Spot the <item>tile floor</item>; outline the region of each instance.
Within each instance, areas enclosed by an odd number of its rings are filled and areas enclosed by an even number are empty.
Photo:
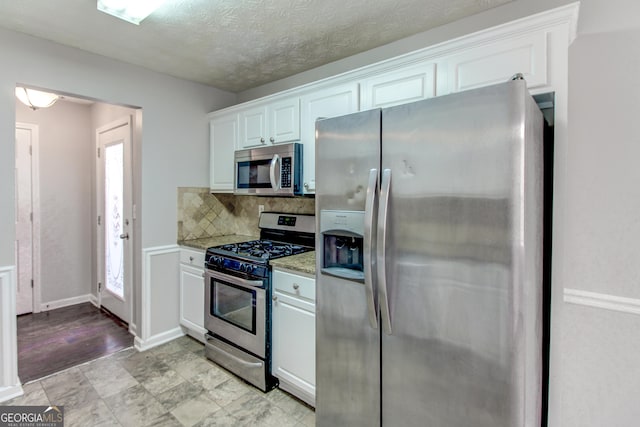
[[[145,352],[138,352],[132,347],[103,358],[77,366],[23,386],[25,394],[1,405],[64,405],[65,415],[65,427],[78,426],[189,426],[253,426],[302,427],[315,425],[315,414],[313,409],[286,393],[276,389],[266,394],[240,380],[232,374],[205,358],[203,345],[194,339],[185,336]]]

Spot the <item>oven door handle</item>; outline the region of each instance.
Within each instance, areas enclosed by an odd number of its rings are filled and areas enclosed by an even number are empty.
[[[207,270],[206,273],[212,277],[245,287],[250,288],[260,288],[265,289],[264,280],[249,280],[219,272],[211,270]]]

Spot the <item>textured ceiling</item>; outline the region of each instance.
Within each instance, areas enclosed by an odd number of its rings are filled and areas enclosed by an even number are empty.
[[[174,76],[202,83],[233,92],[238,92],[289,76],[456,20],[511,1],[507,0],[166,0],[163,6],[137,26],[130,24],[98,11],[95,0],[0,0],[0,26],[92,52]]]

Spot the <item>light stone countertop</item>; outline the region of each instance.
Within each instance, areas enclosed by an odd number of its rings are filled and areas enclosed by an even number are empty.
[[[315,251],[311,251],[306,253],[281,258],[269,261],[271,266],[286,269],[294,272],[298,272],[315,275]],[[236,235],[219,236],[199,239],[183,240],[177,242],[179,246],[196,249],[205,251],[209,247],[258,239],[256,236]]]
[[[316,260],[315,255],[315,251],[311,251],[302,254],[285,257],[269,261],[271,266],[277,268],[281,268],[297,272],[306,273],[311,275],[315,275],[315,264]]]

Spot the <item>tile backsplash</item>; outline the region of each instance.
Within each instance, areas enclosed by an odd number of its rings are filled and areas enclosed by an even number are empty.
[[[178,241],[190,240],[218,236],[236,234],[252,236],[259,236],[258,219],[258,205],[264,205],[264,211],[309,214],[313,214],[315,210],[315,198],[291,198],[244,196],[236,196],[232,194],[211,194],[209,188],[187,187],[178,187]]]

